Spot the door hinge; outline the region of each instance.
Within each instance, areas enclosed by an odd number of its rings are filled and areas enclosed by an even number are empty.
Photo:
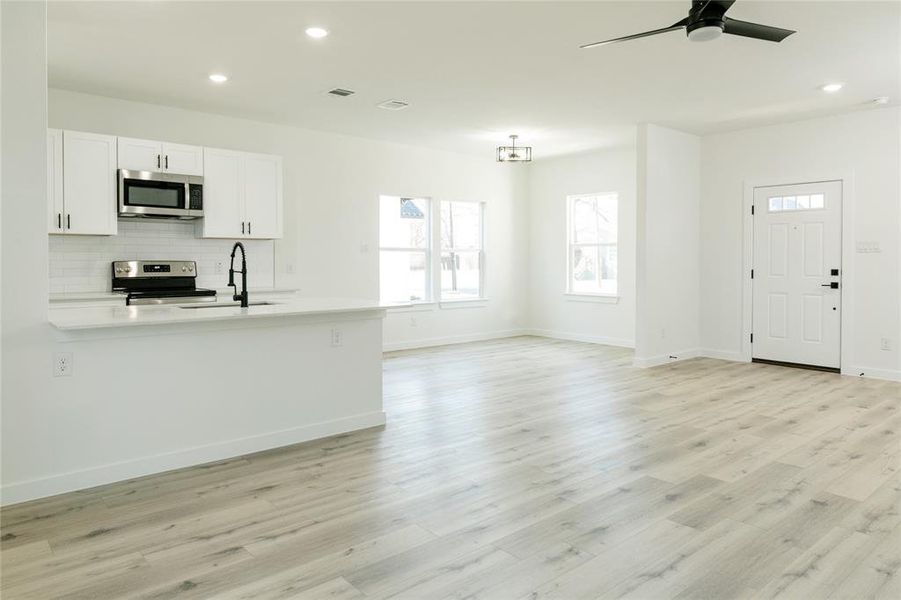
[[[750,342],[753,343],[753,333],[751,333],[750,336]]]
[[[751,269],[751,279],[754,279],[754,269]]]

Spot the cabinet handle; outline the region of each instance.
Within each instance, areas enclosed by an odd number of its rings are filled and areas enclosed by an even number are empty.
[[[67,224],[66,228],[69,229],[71,229],[71,215],[67,213]]]
[[[61,213],[58,213],[58,229],[62,229],[61,217]]]
[[[251,222],[248,222],[248,235],[250,235],[252,234],[251,229]]]
[[[241,225],[241,230],[243,236],[245,232],[245,224],[242,220]]]
[[[157,156],[157,167],[160,168],[161,168],[161,156],[159,153]]]
[[[165,167],[168,171],[168,155],[166,155],[165,158]]]

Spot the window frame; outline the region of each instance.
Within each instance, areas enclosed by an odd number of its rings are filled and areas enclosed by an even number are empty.
[[[378,195],[377,199],[379,210],[378,230],[379,246],[379,266],[381,262],[382,252],[424,253],[425,275],[425,283],[424,288],[425,298],[421,300],[409,300],[387,301],[382,299],[381,268],[379,272],[379,303],[397,303],[403,306],[409,305],[416,306],[434,304],[433,275],[434,269],[433,260],[434,234],[433,215],[435,202],[432,197],[423,195],[403,195],[383,193]],[[398,246],[381,246],[381,219],[380,214],[382,198],[410,199],[426,201],[427,209],[425,238],[427,243],[425,248]]]
[[[565,274],[564,296],[577,301],[584,301],[615,302],[620,297],[619,278],[619,252],[620,210],[619,212],[620,194],[616,191],[608,191],[604,192],[571,194],[566,195],[564,202],[565,216],[565,232],[564,236],[565,250]],[[617,250],[617,265],[616,292],[589,292],[573,290],[573,251],[575,247],[597,247],[613,245]],[[617,220],[616,224],[617,242],[613,244],[605,243],[576,243],[573,234],[573,208],[576,200],[587,198],[601,198],[603,197],[613,197],[617,205]]]
[[[486,212],[484,202],[475,200],[450,200],[444,199],[439,201],[439,207],[435,214],[436,244],[436,274],[435,278],[436,296],[440,304],[455,305],[469,303],[479,303],[486,301],[485,287],[486,279],[485,274],[486,268],[485,252]],[[478,251],[479,277],[479,296],[469,298],[449,298],[445,299],[442,295],[441,274],[441,260],[444,253],[462,253]],[[479,209],[480,225],[478,250],[470,248],[443,248],[441,237],[442,233],[440,224],[441,214],[441,207],[445,204],[476,204]]]

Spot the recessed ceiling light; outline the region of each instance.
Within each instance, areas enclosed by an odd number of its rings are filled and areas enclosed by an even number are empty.
[[[227,81],[228,77],[222,74],[215,73],[208,76],[210,80],[215,83],[223,83]]]
[[[327,30],[321,27],[310,27],[305,30],[306,35],[312,38],[316,39],[320,39],[326,37],[329,33]]]
[[[883,96],[875,98],[872,101],[873,104],[882,105],[887,104],[890,100],[888,96]]]
[[[829,83],[821,86],[821,90],[828,93],[834,93],[842,89],[843,85],[842,83]]]

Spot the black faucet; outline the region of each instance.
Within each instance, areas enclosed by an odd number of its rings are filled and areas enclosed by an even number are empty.
[[[234,301],[240,301],[241,307],[249,307],[247,287],[247,272],[245,248],[241,242],[236,242],[231,252],[231,258],[229,272],[229,277],[228,286],[235,288],[233,298]],[[235,253],[238,248],[241,248],[242,259],[240,272],[242,276],[242,291],[239,295],[237,292],[237,287],[234,281],[234,276],[235,272],[234,265]]]

